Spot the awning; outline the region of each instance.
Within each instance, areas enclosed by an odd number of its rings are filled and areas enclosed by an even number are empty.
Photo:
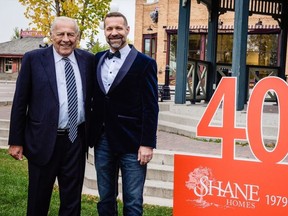
[[[280,29],[279,25],[248,25],[248,32],[251,33],[275,33],[280,32],[281,29]],[[189,27],[189,31],[191,32],[198,33],[207,33],[208,31],[208,26],[206,25],[194,25]],[[218,31],[221,33],[232,33],[234,29],[234,25],[221,25],[218,27]],[[167,26],[166,29],[167,32],[173,33],[177,31],[178,30],[178,26]]]

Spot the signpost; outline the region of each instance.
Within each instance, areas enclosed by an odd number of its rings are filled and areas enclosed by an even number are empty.
[[[288,116],[284,111],[288,109],[288,87],[286,82],[277,77],[269,77],[261,79],[254,87],[247,107],[247,124],[246,128],[236,126],[236,77],[223,77],[220,83],[208,105],[204,114],[197,127],[197,137],[214,137],[222,140],[222,153],[220,158],[212,157],[175,155],[174,162],[174,199],[173,216],[209,216],[213,215],[226,216],[253,216],[272,215],[283,216],[288,214],[288,169],[287,162],[283,161],[288,153],[288,139],[287,135],[288,121]],[[279,113],[278,137],[276,145],[273,150],[266,148],[263,141],[262,126],[262,112],[265,96],[268,91],[274,91],[277,95],[278,99]],[[235,158],[235,140],[247,140],[256,160],[241,160]],[[222,105],[223,121],[221,126],[214,126],[210,124],[211,121],[220,104]]]

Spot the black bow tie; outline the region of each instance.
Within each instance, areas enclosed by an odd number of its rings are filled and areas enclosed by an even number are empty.
[[[121,58],[121,55],[119,51],[117,51],[114,53],[113,53],[109,51],[107,54],[108,59],[112,59],[114,56],[118,58]]]

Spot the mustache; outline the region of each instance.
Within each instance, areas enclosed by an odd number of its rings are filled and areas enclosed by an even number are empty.
[[[110,36],[112,37],[108,37],[108,39],[122,39],[122,37],[120,36]]]

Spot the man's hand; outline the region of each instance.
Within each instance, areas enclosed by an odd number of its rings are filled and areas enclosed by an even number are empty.
[[[23,146],[11,145],[10,146],[8,150],[8,153],[14,158],[17,160],[22,160],[23,158]]]
[[[147,164],[152,158],[153,156],[153,148],[151,147],[144,146],[140,146],[139,150],[138,151],[138,161],[140,161],[140,164],[143,165]]]

